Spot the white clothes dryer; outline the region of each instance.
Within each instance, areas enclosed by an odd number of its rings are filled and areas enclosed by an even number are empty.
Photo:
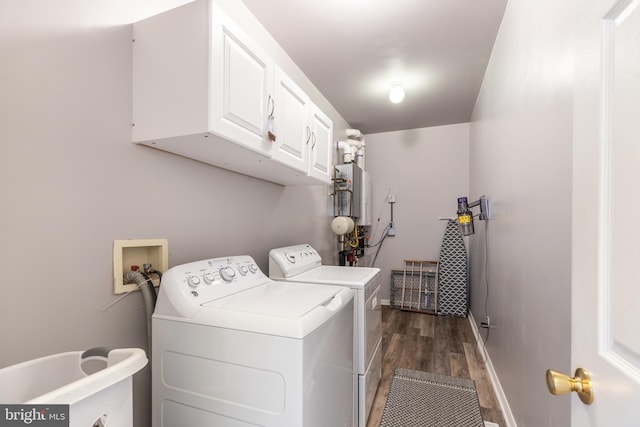
[[[381,274],[379,268],[322,265],[322,258],[314,248],[307,244],[271,249],[269,259],[269,277],[276,280],[346,287],[352,289],[355,293],[354,332],[354,355],[355,359],[354,370],[355,378],[354,391],[354,406],[356,410],[354,424],[360,427],[366,426],[367,421],[381,376],[382,364],[382,321],[379,295],[381,283]]]
[[[199,261],[174,267],[164,273],[152,322],[152,427],[203,426],[279,426],[301,427],[351,426],[353,410],[353,292],[346,288],[275,282],[266,277],[249,255]]]

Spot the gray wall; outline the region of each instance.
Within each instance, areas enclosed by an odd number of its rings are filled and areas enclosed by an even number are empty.
[[[573,2],[511,0],[508,4],[471,124],[470,141],[470,185],[472,194],[486,193],[491,203],[492,217],[487,223],[486,236],[483,227],[471,239],[472,280],[476,290],[472,298],[472,309],[476,322],[484,321],[486,305],[493,326],[486,345],[519,427],[570,426],[570,400],[552,397],[545,388],[544,371],[550,367],[571,372],[571,218],[572,108],[571,41],[569,37],[574,19],[568,11]]]
[[[308,242],[329,258],[335,252],[333,235],[329,232],[328,186],[286,187],[258,180],[131,143],[131,25],[132,17],[125,12],[140,10],[144,2],[124,2],[122,8],[80,5],[73,0],[64,0],[50,10],[34,8],[32,2],[2,3],[0,37],[0,184],[0,265],[2,273],[0,307],[0,368],[40,356],[104,345],[114,347],[146,347],[145,324],[142,297],[136,292],[104,311],[100,309],[115,298],[112,292],[112,248],[114,239],[145,238],[168,238],[170,266],[199,259],[236,254],[251,254],[265,272],[270,247]],[[148,368],[135,376],[135,426],[149,425],[150,377]],[[325,108],[335,121],[339,138],[347,123],[331,109]],[[292,72],[296,69],[277,51],[271,52]],[[315,102],[327,107],[326,103],[305,83]]]
[[[395,194],[394,215],[394,225],[397,236],[385,238],[374,266],[381,268],[384,279],[381,298],[389,300],[389,280],[392,269],[403,269],[405,259],[437,260],[443,235],[447,221],[440,221],[438,217],[456,217],[457,197],[467,195],[469,186],[469,124],[452,125],[367,135],[365,169],[370,172],[372,179],[372,211],[374,219],[372,243],[379,242],[384,228],[390,223],[390,206],[386,199],[388,194]],[[366,263],[370,264],[377,248],[371,248]]]

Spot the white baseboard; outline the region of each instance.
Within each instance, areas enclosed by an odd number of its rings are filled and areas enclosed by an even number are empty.
[[[489,355],[485,348],[476,323],[471,312],[470,311],[468,317],[479,351],[486,356],[486,368],[492,382],[495,393],[501,408],[501,411],[507,427],[517,427],[516,423],[510,408],[505,394],[502,388],[496,372],[493,366]],[[494,423],[485,422],[486,427],[498,426]]]

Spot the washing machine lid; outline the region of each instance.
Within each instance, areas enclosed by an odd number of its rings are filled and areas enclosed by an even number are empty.
[[[296,275],[286,280],[300,282],[335,285],[342,286],[348,286],[352,288],[361,289],[366,287],[380,272],[379,268],[322,265],[311,270]]]
[[[344,287],[315,285],[306,283],[271,282],[230,296],[205,303],[190,322],[232,329],[295,338],[303,338],[322,325],[338,312],[353,303],[353,291]]]

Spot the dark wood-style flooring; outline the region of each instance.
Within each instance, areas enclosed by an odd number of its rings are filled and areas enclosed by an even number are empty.
[[[481,354],[477,349],[475,339],[467,318],[448,317],[398,310],[383,305],[382,309],[383,331],[383,358],[382,377],[366,427],[379,427],[394,371],[398,367],[418,370],[474,380],[476,384],[483,420],[497,423],[500,427],[504,427],[505,423]]]

